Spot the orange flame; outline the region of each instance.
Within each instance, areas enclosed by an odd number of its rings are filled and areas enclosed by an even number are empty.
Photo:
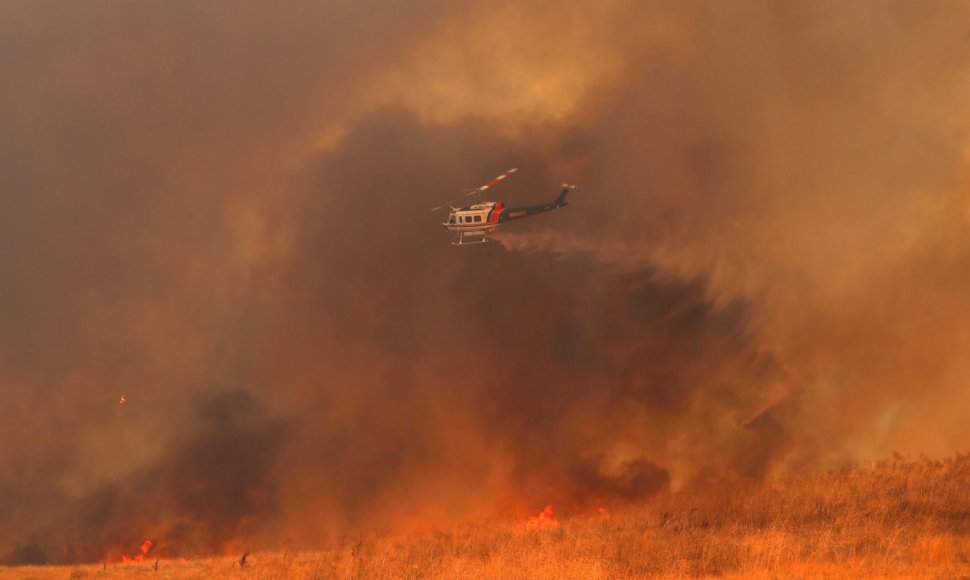
[[[557,529],[560,527],[560,523],[555,514],[552,504],[549,504],[535,515],[529,518],[526,523],[526,526],[531,529]]]
[[[122,556],[122,563],[134,563],[143,561],[144,559],[154,546],[154,542],[150,540],[145,540],[139,548],[139,553],[133,556]]]

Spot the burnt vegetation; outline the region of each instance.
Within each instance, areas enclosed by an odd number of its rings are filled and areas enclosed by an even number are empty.
[[[873,464],[765,482],[747,482],[662,493],[644,501],[629,504],[609,515],[577,511],[563,515],[559,526],[535,528],[518,519],[495,520],[429,533],[408,535],[372,533],[361,539],[347,539],[318,551],[260,553],[260,578],[310,578],[333,577],[378,578],[533,577],[818,577],[904,576],[909,577],[960,577],[970,572],[970,454],[938,460],[893,458]],[[231,568],[248,567],[248,551],[230,565],[223,559],[166,561],[165,567],[172,575],[188,578],[234,577]],[[35,578],[64,577],[62,567],[0,568],[1,572]],[[100,566],[78,568],[75,577],[95,575],[120,578],[131,570],[116,564],[101,571]]]

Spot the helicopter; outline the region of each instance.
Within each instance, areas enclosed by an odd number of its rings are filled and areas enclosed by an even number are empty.
[[[561,192],[556,199],[547,204],[509,208],[502,201],[482,202],[480,198],[482,193],[515,173],[519,168],[512,168],[478,188],[470,191],[461,197],[434,208],[430,211],[437,211],[446,207],[451,209],[447,222],[441,224],[446,230],[458,233],[457,241],[451,243],[457,246],[484,243],[488,241],[487,236],[504,223],[567,206],[566,195],[577,186],[563,183]],[[451,204],[470,196],[475,196],[475,204],[457,208]]]

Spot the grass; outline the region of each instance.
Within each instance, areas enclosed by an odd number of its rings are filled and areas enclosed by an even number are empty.
[[[303,578],[601,578],[633,577],[856,578],[863,577],[970,578],[970,456],[961,455],[942,460],[889,460],[865,467],[759,483],[743,483],[663,494],[642,504],[625,506],[608,517],[601,514],[575,514],[560,518],[558,527],[525,521],[501,521],[418,535],[367,535],[316,551],[299,553],[253,552],[244,568],[239,566],[239,557],[160,561],[156,572],[151,558],[138,564],[0,567],[0,577],[17,579],[78,578],[237,578],[260,579]]]

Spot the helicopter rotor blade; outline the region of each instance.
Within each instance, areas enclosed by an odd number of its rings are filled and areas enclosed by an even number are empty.
[[[446,207],[451,207],[451,204],[463,198],[458,198],[445,203],[433,208],[430,211],[434,212]]]
[[[436,211],[445,207],[450,207],[454,203],[460,201],[469,196],[479,194],[478,190],[473,190],[467,193],[466,193],[460,197],[452,200],[434,208],[430,211]]]
[[[479,193],[494,186],[514,173],[519,169],[517,168],[513,168],[498,176],[480,187],[471,193]]]
[[[434,208],[432,208],[432,212],[439,210],[445,207],[450,207],[452,203],[456,202],[473,195],[477,196],[482,192],[492,187],[516,172],[519,168],[513,168],[500,175],[478,188],[472,190],[458,198],[452,200]]]

